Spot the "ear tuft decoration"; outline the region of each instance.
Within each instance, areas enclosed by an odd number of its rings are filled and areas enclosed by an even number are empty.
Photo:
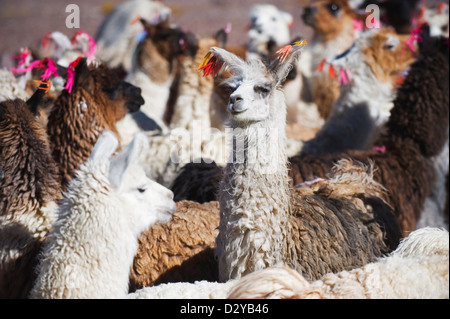
[[[67,71],[67,82],[65,88],[70,93],[72,92],[75,76],[75,69],[79,63],[82,58],[81,56],[69,64]]]
[[[207,54],[202,61],[199,67],[198,68],[199,71],[203,71],[203,77],[205,77],[211,75],[214,77],[218,74],[221,68],[223,67],[224,63],[222,60],[217,59],[213,52],[208,52]]]

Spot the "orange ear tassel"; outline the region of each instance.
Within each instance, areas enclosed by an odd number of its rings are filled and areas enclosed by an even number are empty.
[[[326,58],[322,60],[317,69],[318,72],[323,72],[323,69],[326,62]]]
[[[331,79],[333,79],[337,76],[336,75],[335,71],[332,65],[330,63],[329,70],[329,75]]]

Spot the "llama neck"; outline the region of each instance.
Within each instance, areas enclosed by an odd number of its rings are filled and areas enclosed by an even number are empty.
[[[346,51],[352,44],[356,38],[356,34],[352,23],[344,23],[342,26],[343,28],[339,34],[334,36],[328,36],[319,34],[315,34],[312,40],[312,62],[311,66],[312,68],[311,72],[315,72],[318,66],[324,58],[329,59],[333,58],[338,55]]]
[[[377,78],[370,69],[369,67],[363,64],[360,68],[356,70],[352,73],[353,80],[351,85],[342,87],[340,96],[333,107],[332,113],[341,113],[345,105],[349,105],[361,103],[367,103],[370,114],[377,125],[384,125],[388,120],[395,96],[394,88],[390,81],[383,81]]]
[[[170,129],[183,128],[189,131],[193,130],[194,120],[201,121],[202,127],[208,129],[211,127],[210,114],[209,110],[214,83],[213,79],[209,77],[203,77],[200,73],[196,71],[196,66],[200,65],[202,58],[206,55],[205,50],[201,50],[201,54],[197,54],[194,58],[189,57],[185,57],[181,63],[181,72],[179,88],[179,95],[175,104],[172,118],[170,124]]]
[[[220,231],[217,241],[221,280],[227,280],[233,278],[239,278],[248,273],[274,265],[282,261],[287,249],[285,244],[286,228],[289,212],[289,182],[287,166],[285,122],[286,114],[286,106],[284,96],[281,92],[277,92],[277,103],[270,104],[279,106],[269,120],[251,124],[244,124],[234,123],[233,127],[234,141],[232,156],[226,169],[221,185],[220,200],[221,214]]]
[[[102,124],[101,115],[96,113],[97,106],[93,102],[94,99],[82,90],[77,90],[70,94],[63,92],[61,97],[56,101],[54,109],[50,116],[47,129],[52,151],[53,157],[60,167],[63,189],[70,182],[79,166],[88,159],[97,140],[104,129],[105,123]]]

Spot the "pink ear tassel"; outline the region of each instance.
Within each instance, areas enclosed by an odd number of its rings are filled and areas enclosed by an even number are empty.
[[[354,31],[357,31],[362,32],[364,28],[364,24],[363,22],[356,19],[353,19],[353,27]]]
[[[349,82],[346,72],[343,67],[342,69],[341,67],[339,75],[339,83],[340,87],[342,85],[347,85]]]
[[[224,31],[226,34],[230,34],[232,30],[232,23],[228,22],[230,23],[227,23],[227,25]]]
[[[38,60],[31,62],[28,66],[28,67],[22,69],[12,68],[11,66],[10,70],[15,73],[25,73],[31,71],[35,68],[40,68],[42,65],[42,61]]]
[[[277,59],[281,61],[282,62],[284,62],[291,51],[293,47],[292,45],[288,45],[284,47],[276,52],[278,55]]]
[[[415,29],[411,31],[411,35],[410,36],[405,44],[405,46],[402,51],[402,55],[404,55],[406,47],[407,48],[408,48],[414,53],[416,53],[416,51],[414,47],[414,43],[415,41],[420,42],[424,41],[420,35],[421,32],[422,34],[421,26],[422,28],[423,23],[422,23]]]
[[[88,39],[88,48],[82,53],[88,58],[90,58],[94,56],[96,52],[97,47],[95,41],[87,32],[83,31],[79,31],[71,38],[72,45],[78,44],[78,37],[82,35],[86,35]]]
[[[374,151],[384,154],[386,153],[386,146],[382,145],[384,146],[378,147],[380,146],[376,146],[372,148],[372,151]]]
[[[75,74],[75,69],[82,58],[83,57],[78,57],[76,60],[70,63],[68,68],[67,71],[67,82],[65,88],[70,94],[72,91],[74,82]]]
[[[56,77],[58,77],[57,69],[56,64],[53,60],[48,58],[49,59],[43,60],[47,63],[43,63],[44,69],[45,67],[45,71],[41,78],[43,81],[48,80],[52,75]]]
[[[13,58],[18,60],[18,67],[20,67],[26,63],[26,60],[31,53],[30,49],[24,48],[22,49],[21,50],[19,56],[12,56]]]

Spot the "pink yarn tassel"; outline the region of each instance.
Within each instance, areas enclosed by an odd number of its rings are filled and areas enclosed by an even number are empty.
[[[377,146],[372,148],[372,151],[381,152],[379,153],[385,154],[386,152],[386,146],[382,145],[384,146],[379,147]]]
[[[339,77],[339,85],[347,85],[349,82],[347,75],[344,69],[345,68],[341,68],[340,70]]]
[[[356,19],[353,19],[353,27],[354,31],[357,31],[362,32],[364,28],[364,24],[363,22]]]
[[[26,63],[26,60],[31,53],[31,51],[27,49],[21,49],[19,56],[12,56],[13,58],[18,60],[18,66],[19,68]]]
[[[68,68],[67,71],[67,82],[65,88],[70,93],[72,93],[73,86],[74,82],[75,74],[75,69],[82,58],[83,57],[78,57],[76,60],[70,63]]]
[[[57,69],[56,64],[52,59],[46,59],[46,64],[44,63],[45,72],[44,73],[41,77],[42,80],[44,81],[49,79],[52,75],[56,77],[58,77]]]
[[[12,68],[11,66],[10,70],[15,73],[25,73],[31,71],[35,68],[38,68],[42,66],[42,61],[38,60],[31,62],[28,67],[22,69]]]

